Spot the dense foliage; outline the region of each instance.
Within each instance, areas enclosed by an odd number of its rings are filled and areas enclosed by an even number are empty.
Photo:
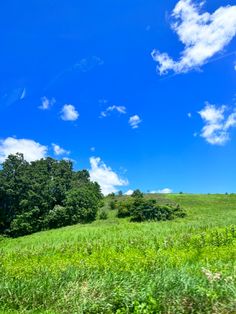
[[[90,181],[89,174],[86,170],[75,172],[72,168],[72,162],[63,160],[60,161],[50,158],[43,159],[29,163],[24,158],[22,154],[16,154],[8,157],[2,165],[0,172],[0,233],[9,235],[14,237],[29,234],[37,231],[69,225],[81,222],[90,222],[95,219],[99,203],[102,197],[99,185]]]
[[[152,221],[171,220],[178,217],[185,217],[185,211],[181,208],[179,204],[171,203],[161,204],[155,199],[146,199],[141,191],[135,190],[132,195],[132,197],[119,201],[111,201],[110,205],[112,208],[115,207],[119,210],[117,214],[119,218],[131,217],[131,221],[139,222],[146,221]]]

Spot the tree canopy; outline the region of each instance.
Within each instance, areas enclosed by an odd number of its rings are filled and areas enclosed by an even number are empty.
[[[37,231],[64,226],[80,222],[90,222],[94,220],[97,212],[102,195],[99,183],[91,182],[88,170],[77,171],[73,171],[73,166],[71,161],[62,160],[58,161],[50,157],[29,163],[25,160],[23,155],[19,153],[15,155],[11,155],[4,161],[0,170],[0,233],[9,235],[14,237],[29,234]]]

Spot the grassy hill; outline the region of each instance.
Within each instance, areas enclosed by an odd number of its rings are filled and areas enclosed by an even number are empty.
[[[99,220],[89,225],[78,225],[39,233],[16,239],[0,239],[0,313],[192,313],[236,313],[236,195],[169,195],[168,198],[180,204],[186,209],[187,217],[173,221],[144,223],[131,223],[126,219],[117,219],[115,211],[110,211],[108,220]]]

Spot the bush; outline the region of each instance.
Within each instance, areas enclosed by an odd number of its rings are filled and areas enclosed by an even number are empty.
[[[178,217],[184,217],[185,215],[184,211],[178,206],[180,205],[163,205],[157,204],[156,200],[150,199],[152,200],[145,200],[141,202],[138,207],[137,204],[132,208],[132,212],[131,219],[133,221],[140,222],[148,220],[151,221],[160,221],[171,220]]]
[[[104,210],[102,210],[99,215],[99,219],[102,220],[104,220],[108,219],[108,215],[106,211]]]
[[[45,216],[43,224],[46,229],[55,228],[59,228],[67,225],[70,221],[70,217],[65,207],[59,205],[55,205],[52,211],[51,209],[48,214]]]
[[[118,208],[117,217],[120,218],[130,217],[131,213],[131,209],[132,203],[130,199],[129,200],[125,200],[123,201],[117,202],[116,206],[117,210]]]
[[[112,200],[109,202],[109,206],[110,210],[115,210],[117,207],[117,201],[116,200]]]
[[[39,218],[40,212],[39,208],[35,207],[31,211],[27,212],[23,212],[22,214],[16,216],[11,222],[9,230],[6,233],[13,237],[15,237],[27,235],[40,230],[41,226],[41,222]]]
[[[158,204],[157,199],[145,199],[142,193],[137,193],[132,197],[127,200],[123,201],[117,203],[118,212],[117,216],[120,218],[131,217],[131,221],[139,222],[146,221],[152,221],[171,220],[178,217],[184,217],[185,213],[183,209],[177,204]]]

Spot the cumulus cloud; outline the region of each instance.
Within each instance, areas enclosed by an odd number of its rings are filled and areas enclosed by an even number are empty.
[[[121,114],[126,114],[126,107],[124,106],[120,106],[112,105],[114,106],[109,106],[106,110],[101,112],[100,116],[103,117],[107,117],[111,112],[116,111]]]
[[[205,124],[201,132],[201,136],[209,143],[213,145],[223,145],[230,140],[229,129],[236,126],[236,110],[229,112],[229,108],[224,105],[219,107],[206,103],[205,107],[199,112],[200,115]]]
[[[102,191],[103,194],[106,195],[117,192],[117,188],[116,187],[129,185],[127,180],[125,180],[121,179],[117,173],[116,173],[108,166],[98,157],[91,157],[90,160],[91,169],[89,170],[90,174],[91,180],[95,182],[98,182],[101,187]]]
[[[201,13],[202,6],[205,2],[204,0],[198,4],[191,0],[180,0],[175,7],[172,13],[173,22],[171,26],[174,32],[178,35],[179,39],[183,44],[184,48],[178,61],[174,61],[167,53],[160,53],[157,49],[153,50],[152,55],[153,59],[158,63],[157,69],[161,75],[165,74],[172,70],[176,73],[185,73],[192,69],[200,67],[203,65],[212,57],[217,53],[221,52],[230,42],[236,33],[236,6],[219,7],[215,12],[211,14],[207,12]]]
[[[135,116],[131,116],[129,120],[129,122],[130,126],[134,129],[138,128],[140,123],[142,122],[141,118],[137,115],[133,115]]]
[[[47,147],[38,143],[33,140],[27,139],[15,139],[17,138],[8,137],[8,138],[0,140],[0,161],[1,163],[11,154],[21,153],[24,154],[24,158],[29,162],[41,159],[41,158],[45,158],[47,154]]]
[[[51,108],[49,107],[52,107],[56,102],[55,98],[52,98],[50,99],[45,96],[41,98],[41,106],[40,104],[39,109],[43,110],[47,110]]]
[[[78,119],[79,115],[78,111],[76,109],[73,105],[69,104],[67,104],[62,108],[61,115],[62,120],[67,121],[74,121]]]
[[[134,191],[130,189],[128,191],[124,193],[124,194],[128,196],[132,195]]]
[[[59,156],[60,155],[66,155],[70,154],[70,151],[66,150],[58,145],[54,143],[52,143],[52,147],[55,155]]]

